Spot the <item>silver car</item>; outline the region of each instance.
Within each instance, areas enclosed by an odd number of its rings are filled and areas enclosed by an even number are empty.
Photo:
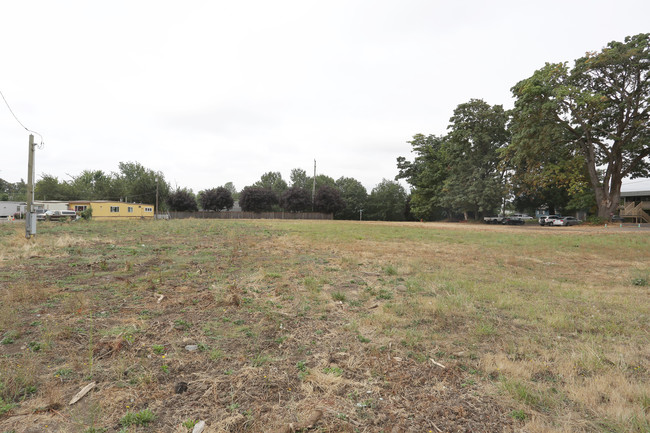
[[[557,219],[553,220],[553,221],[552,225],[557,226],[568,226],[577,225],[582,223],[582,221],[577,219],[577,218],[569,216],[565,217],[561,217]]]

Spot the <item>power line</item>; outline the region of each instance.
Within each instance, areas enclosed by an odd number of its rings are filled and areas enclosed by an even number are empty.
[[[27,132],[33,133],[39,136],[41,142],[38,147],[42,149],[44,142],[43,138],[41,134],[26,127],[18,118],[13,111],[1,90],[0,91],[0,96],[1,96],[10,112],[19,125],[23,127]]]

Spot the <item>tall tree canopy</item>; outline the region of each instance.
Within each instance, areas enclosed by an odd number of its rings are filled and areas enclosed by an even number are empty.
[[[173,211],[186,212],[192,212],[198,210],[195,194],[191,190],[184,188],[178,188],[169,194],[166,200],[167,205],[169,210]]]
[[[243,211],[248,212],[260,212],[271,211],[275,205],[277,205],[279,201],[278,197],[275,192],[268,188],[263,188],[252,186],[247,186],[240,192],[239,203]]]
[[[327,185],[322,185],[317,191],[314,198],[314,210],[318,212],[329,213],[335,214],[340,211],[346,206],[337,188]]]
[[[312,205],[311,198],[311,192],[310,192],[303,188],[298,186],[293,186],[285,190],[280,198],[280,205],[285,211],[292,212],[303,212],[311,210]]]
[[[170,186],[165,180],[164,173],[146,168],[137,162],[119,162],[119,173],[114,175],[120,193],[120,197],[124,197],[126,201],[154,204],[156,201],[156,192],[158,187],[158,195],[160,203],[165,203],[170,191]]]
[[[579,192],[585,188],[581,183],[586,176],[595,194],[599,216],[605,218],[615,211],[619,204],[622,179],[648,176],[650,167],[650,73],[650,33],[625,38],[624,42],[611,42],[599,52],[591,52],[576,60],[572,70],[564,63],[546,65],[531,76],[515,85],[512,90],[516,99],[512,125],[513,139],[506,154],[511,166],[522,167],[518,174],[529,184],[542,185],[562,183]]]
[[[416,156],[413,162],[408,161],[403,157],[399,157],[397,161],[399,172],[397,178],[404,178],[414,187],[410,204],[412,213],[419,218],[428,218],[440,212],[438,206],[447,209],[449,213],[456,212],[464,213],[466,218],[470,211],[476,219],[482,213],[491,212],[498,207],[505,193],[505,172],[500,166],[500,150],[508,144],[509,138],[507,127],[508,115],[500,105],[491,106],[482,100],[473,99],[466,103],[458,105],[450,119],[449,133],[444,137],[416,135],[411,143]]]
[[[505,193],[504,183],[505,173],[500,167],[500,158],[499,151],[509,143],[509,135],[506,127],[508,116],[501,105],[492,106],[481,100],[472,99],[467,103],[459,104],[450,120],[449,131],[446,142],[447,153],[450,164],[448,174],[443,186],[443,206],[466,214],[471,210],[476,220],[483,213],[492,212],[499,207]]]
[[[355,220],[360,218],[360,210],[365,209],[368,194],[366,188],[356,179],[349,177],[341,177],[336,180],[336,185],[346,206],[336,214],[336,219],[342,219]]]
[[[290,176],[291,186],[306,189],[304,190],[309,190],[311,186],[308,182],[309,178],[305,170],[300,168],[295,168],[291,170]]]
[[[397,165],[399,172],[395,179],[405,179],[412,187],[410,203],[410,210],[417,218],[429,220],[437,219],[447,216],[442,208],[443,200],[443,188],[444,182],[448,175],[448,169],[449,165],[445,143],[445,137],[440,137],[433,135],[416,134],[411,142],[412,152],[416,155],[413,162],[401,156],[397,158]]]
[[[288,187],[287,183],[283,180],[280,172],[266,172],[261,176],[260,180],[253,184],[254,187],[270,189],[279,197]]]
[[[224,187],[219,187],[207,190],[199,192],[199,199],[203,210],[207,210],[220,211],[225,209],[228,210],[232,209],[234,205],[234,200],[230,191]]]
[[[27,192],[27,186],[23,179],[16,183],[12,183],[0,178],[0,199],[4,201],[25,201]]]
[[[374,187],[369,196],[367,202],[367,210],[364,214],[369,219],[389,221],[403,221],[405,218],[407,195],[403,187],[397,182],[384,179]]]

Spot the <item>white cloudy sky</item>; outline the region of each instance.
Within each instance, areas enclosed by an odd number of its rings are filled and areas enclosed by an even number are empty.
[[[280,171],[287,181],[291,168],[302,168],[311,173],[316,158],[319,173],[358,178],[369,190],[384,178],[392,179],[397,173],[395,158],[410,155],[409,139],[416,133],[443,134],[454,107],[475,97],[511,108],[511,86],[548,62],[572,61],[588,51],[599,50],[610,41],[649,31],[650,1],[504,1],[326,0],[136,1],[21,1],[4,1],[0,6],[0,89],[23,124],[43,135],[46,145],[36,153],[36,175],[51,174],[66,180],[85,169],[117,171],[119,161],[138,161],[146,167],[164,172],[171,185],[192,188],[195,192],[232,181],[238,189],[255,182],[265,171]],[[28,135],[0,101],[0,178],[13,182],[26,177]]]

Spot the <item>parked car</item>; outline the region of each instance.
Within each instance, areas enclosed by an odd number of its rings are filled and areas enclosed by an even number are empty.
[[[518,217],[510,216],[502,219],[501,224],[508,225],[521,225],[525,224],[525,221]]]
[[[553,224],[553,220],[560,218],[561,218],[561,215],[547,215],[545,216],[540,216],[538,220],[540,226],[548,225],[552,225]]]
[[[582,221],[577,219],[577,218],[569,216],[565,217],[563,217],[553,220],[553,221],[552,225],[557,226],[568,226],[577,225],[582,223]]]
[[[513,214],[512,217],[517,218],[518,218],[525,221],[527,220],[531,220],[534,218],[526,214]]]

